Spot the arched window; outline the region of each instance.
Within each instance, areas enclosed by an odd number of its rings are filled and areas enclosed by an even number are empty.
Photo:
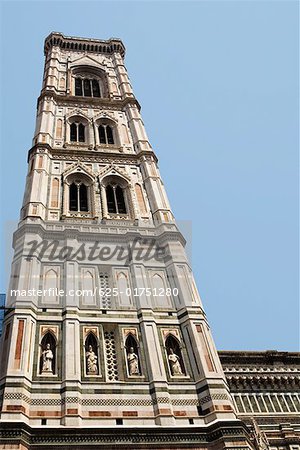
[[[85,128],[83,124],[81,122],[78,126],[78,138],[79,142],[85,142]]]
[[[76,78],[75,81],[75,95],[77,96],[81,96],[83,95],[82,86],[82,79],[80,78]]]
[[[103,124],[105,125],[100,125],[98,128],[100,144],[114,144],[114,139],[112,127],[109,125],[107,125]]]
[[[95,79],[77,77],[76,79],[75,77],[75,96],[96,97],[101,97],[100,85],[99,80]]]
[[[76,143],[77,139],[77,125],[74,123],[73,122],[70,126],[70,139],[71,141],[75,141]]]
[[[112,186],[108,185],[106,189],[107,205],[109,214],[110,213],[115,213],[117,212],[116,207],[115,197],[114,194],[114,190]]]
[[[93,79],[92,82],[92,89],[93,97],[100,97],[100,92],[99,81],[95,79]]]
[[[81,182],[74,182],[70,185],[69,192],[69,211],[85,212],[89,211],[88,202],[88,191],[87,187],[84,183],[80,181]]]
[[[108,185],[106,188],[107,206],[109,214],[110,213],[115,214],[113,213],[122,214],[127,214],[126,204],[125,203],[124,192],[122,188],[118,185]]]
[[[87,79],[85,79],[83,80],[84,88],[84,96],[89,97],[91,97],[92,93],[91,86],[91,80]]]
[[[47,332],[44,336],[41,342],[41,352],[39,372],[41,375],[45,374],[55,374],[56,368],[56,341],[54,337],[51,332]]]
[[[115,190],[115,192],[117,207],[118,213],[122,214],[126,214],[127,213],[126,208],[124,197],[123,189],[119,186],[117,186]]]
[[[73,122],[70,126],[70,141],[73,142],[85,142],[85,127],[82,123]]]
[[[165,342],[166,352],[167,350],[168,363],[171,375],[174,376],[181,376],[186,374],[185,369],[182,357],[182,354],[179,342],[174,336],[170,335],[169,334]]]
[[[85,184],[81,184],[79,187],[79,197],[80,207],[80,211],[88,211],[87,191],[87,188]]]
[[[69,207],[70,211],[78,211],[78,200],[77,189],[77,185],[74,183],[73,182],[70,186],[69,192],[70,198]]]

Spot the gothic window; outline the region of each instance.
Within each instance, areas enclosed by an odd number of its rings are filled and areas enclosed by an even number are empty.
[[[100,144],[114,144],[114,139],[112,127],[109,125],[107,125],[103,124],[105,125],[100,125],[98,128]]]
[[[76,78],[75,81],[75,95],[77,96],[81,96],[83,95],[82,86],[82,79],[80,78]]]
[[[165,341],[165,345],[167,352],[168,363],[171,375],[174,376],[180,376],[185,375],[185,370],[183,362],[182,355],[179,343],[177,339],[173,336],[169,335]]]
[[[114,190],[112,186],[108,185],[106,188],[107,204],[109,214],[110,213],[115,213],[117,212],[116,208],[116,204],[115,199]]]
[[[85,142],[85,128],[83,124],[81,122],[78,126],[78,138],[79,142]]]
[[[127,214],[126,204],[125,203],[124,192],[122,188],[118,185],[108,185],[106,188],[107,205],[108,211],[109,213],[116,214]]]
[[[85,127],[82,123],[73,122],[70,126],[70,141],[73,142],[85,142]]]
[[[75,77],[75,96],[96,97],[101,97],[101,94],[99,80],[95,79],[77,77],[76,79]]]
[[[41,375],[55,374],[56,366],[56,341],[54,337],[51,332],[46,333],[41,342],[41,351],[40,364],[39,371]]]
[[[86,185],[82,182],[78,182],[74,182],[70,185],[69,192],[69,207],[70,211],[85,212],[89,210],[88,205],[88,189]]]
[[[93,97],[100,97],[100,92],[99,81],[95,79],[93,79],[92,82],[92,91]]]

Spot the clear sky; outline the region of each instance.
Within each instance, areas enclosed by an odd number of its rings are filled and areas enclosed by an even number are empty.
[[[142,114],[151,143],[159,158],[161,171],[176,219],[192,223],[192,239],[188,236],[192,251],[192,263],[198,286],[218,349],[279,350],[299,350],[299,309],[298,134],[298,62],[298,1],[235,1],[154,1],[150,2],[108,1],[66,1],[2,2],[1,66],[2,84],[1,108],[2,160],[1,170],[2,218],[5,230],[8,222],[18,219],[24,188],[28,151],[34,131],[36,101],[41,87],[43,67],[43,40],[52,31],[60,31],[67,35],[101,38],[120,37],[127,47],[126,63],[135,93],[142,106]],[[10,237],[3,233],[4,247],[10,244]],[[1,285],[1,291],[7,290],[5,273]]]

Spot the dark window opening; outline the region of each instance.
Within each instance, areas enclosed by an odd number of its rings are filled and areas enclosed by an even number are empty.
[[[41,425],[47,425],[47,419],[43,418],[41,420]]]
[[[74,123],[72,123],[70,127],[70,139],[72,142],[77,141],[77,125]]]
[[[124,193],[123,189],[119,186],[114,186],[108,185],[106,188],[107,205],[108,211],[109,213],[116,214],[114,213],[121,214],[127,214],[127,211],[125,202]]]
[[[87,188],[85,184],[81,184],[79,188],[80,207],[80,211],[88,211],[88,207],[87,192]]]
[[[99,84],[98,80],[93,79],[92,82],[92,87],[93,97],[100,97],[100,91]]]
[[[107,144],[111,145],[114,144],[114,140],[112,127],[111,127],[108,125],[100,125],[98,128],[100,144]]]
[[[73,142],[85,142],[85,126],[81,123],[78,124],[78,123],[73,122],[70,126],[70,141]]]
[[[117,212],[116,207],[114,195],[114,192],[112,186],[110,186],[110,185],[106,187],[106,192],[107,202],[108,212],[111,213],[115,213]]]
[[[101,124],[98,129],[99,133],[99,137],[100,143],[106,144],[106,139],[105,130],[103,126]]]
[[[189,424],[192,425],[194,424],[194,419],[190,418],[189,419]]]
[[[107,141],[108,144],[114,144],[113,133],[111,128],[108,124],[106,127]]]
[[[75,78],[75,96],[97,97],[101,97],[101,94],[99,80],[95,79],[90,80],[92,79],[87,78],[83,79],[83,78],[79,77]]]
[[[86,185],[84,183],[76,184],[74,182],[70,185],[69,192],[69,207],[70,211],[89,211],[88,202],[88,189]]]
[[[91,88],[91,84],[89,79],[84,79],[84,96],[91,97],[92,95]]]
[[[80,78],[76,78],[75,81],[75,95],[77,96],[81,96],[83,95],[82,86],[82,79]]]
[[[74,183],[72,183],[69,190],[70,204],[70,211],[78,211],[78,200],[77,185]]]
[[[117,418],[116,421],[116,425],[123,425],[123,419],[119,418]]]
[[[119,186],[117,186],[115,191],[116,195],[116,197],[118,213],[122,214],[126,214],[126,207],[124,198],[123,189]]]
[[[80,123],[78,126],[78,130],[79,142],[85,142],[85,129],[84,125]]]

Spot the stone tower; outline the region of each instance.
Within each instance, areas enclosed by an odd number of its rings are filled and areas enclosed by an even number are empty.
[[[149,142],[140,113],[140,106],[134,95],[124,64],[125,47],[119,39],[102,40],[67,37],[60,33],[51,33],[45,40],[45,64],[42,90],[38,99],[36,127],[28,159],[28,172],[20,222],[13,239],[14,255],[2,340],[1,375],[1,409],[2,443],[10,442],[32,449],[65,443],[76,448],[87,448],[93,444],[123,448],[249,448],[246,428],[236,417],[232,401],[185,251],[185,240],[177,228],[158,169],[157,158]]]

